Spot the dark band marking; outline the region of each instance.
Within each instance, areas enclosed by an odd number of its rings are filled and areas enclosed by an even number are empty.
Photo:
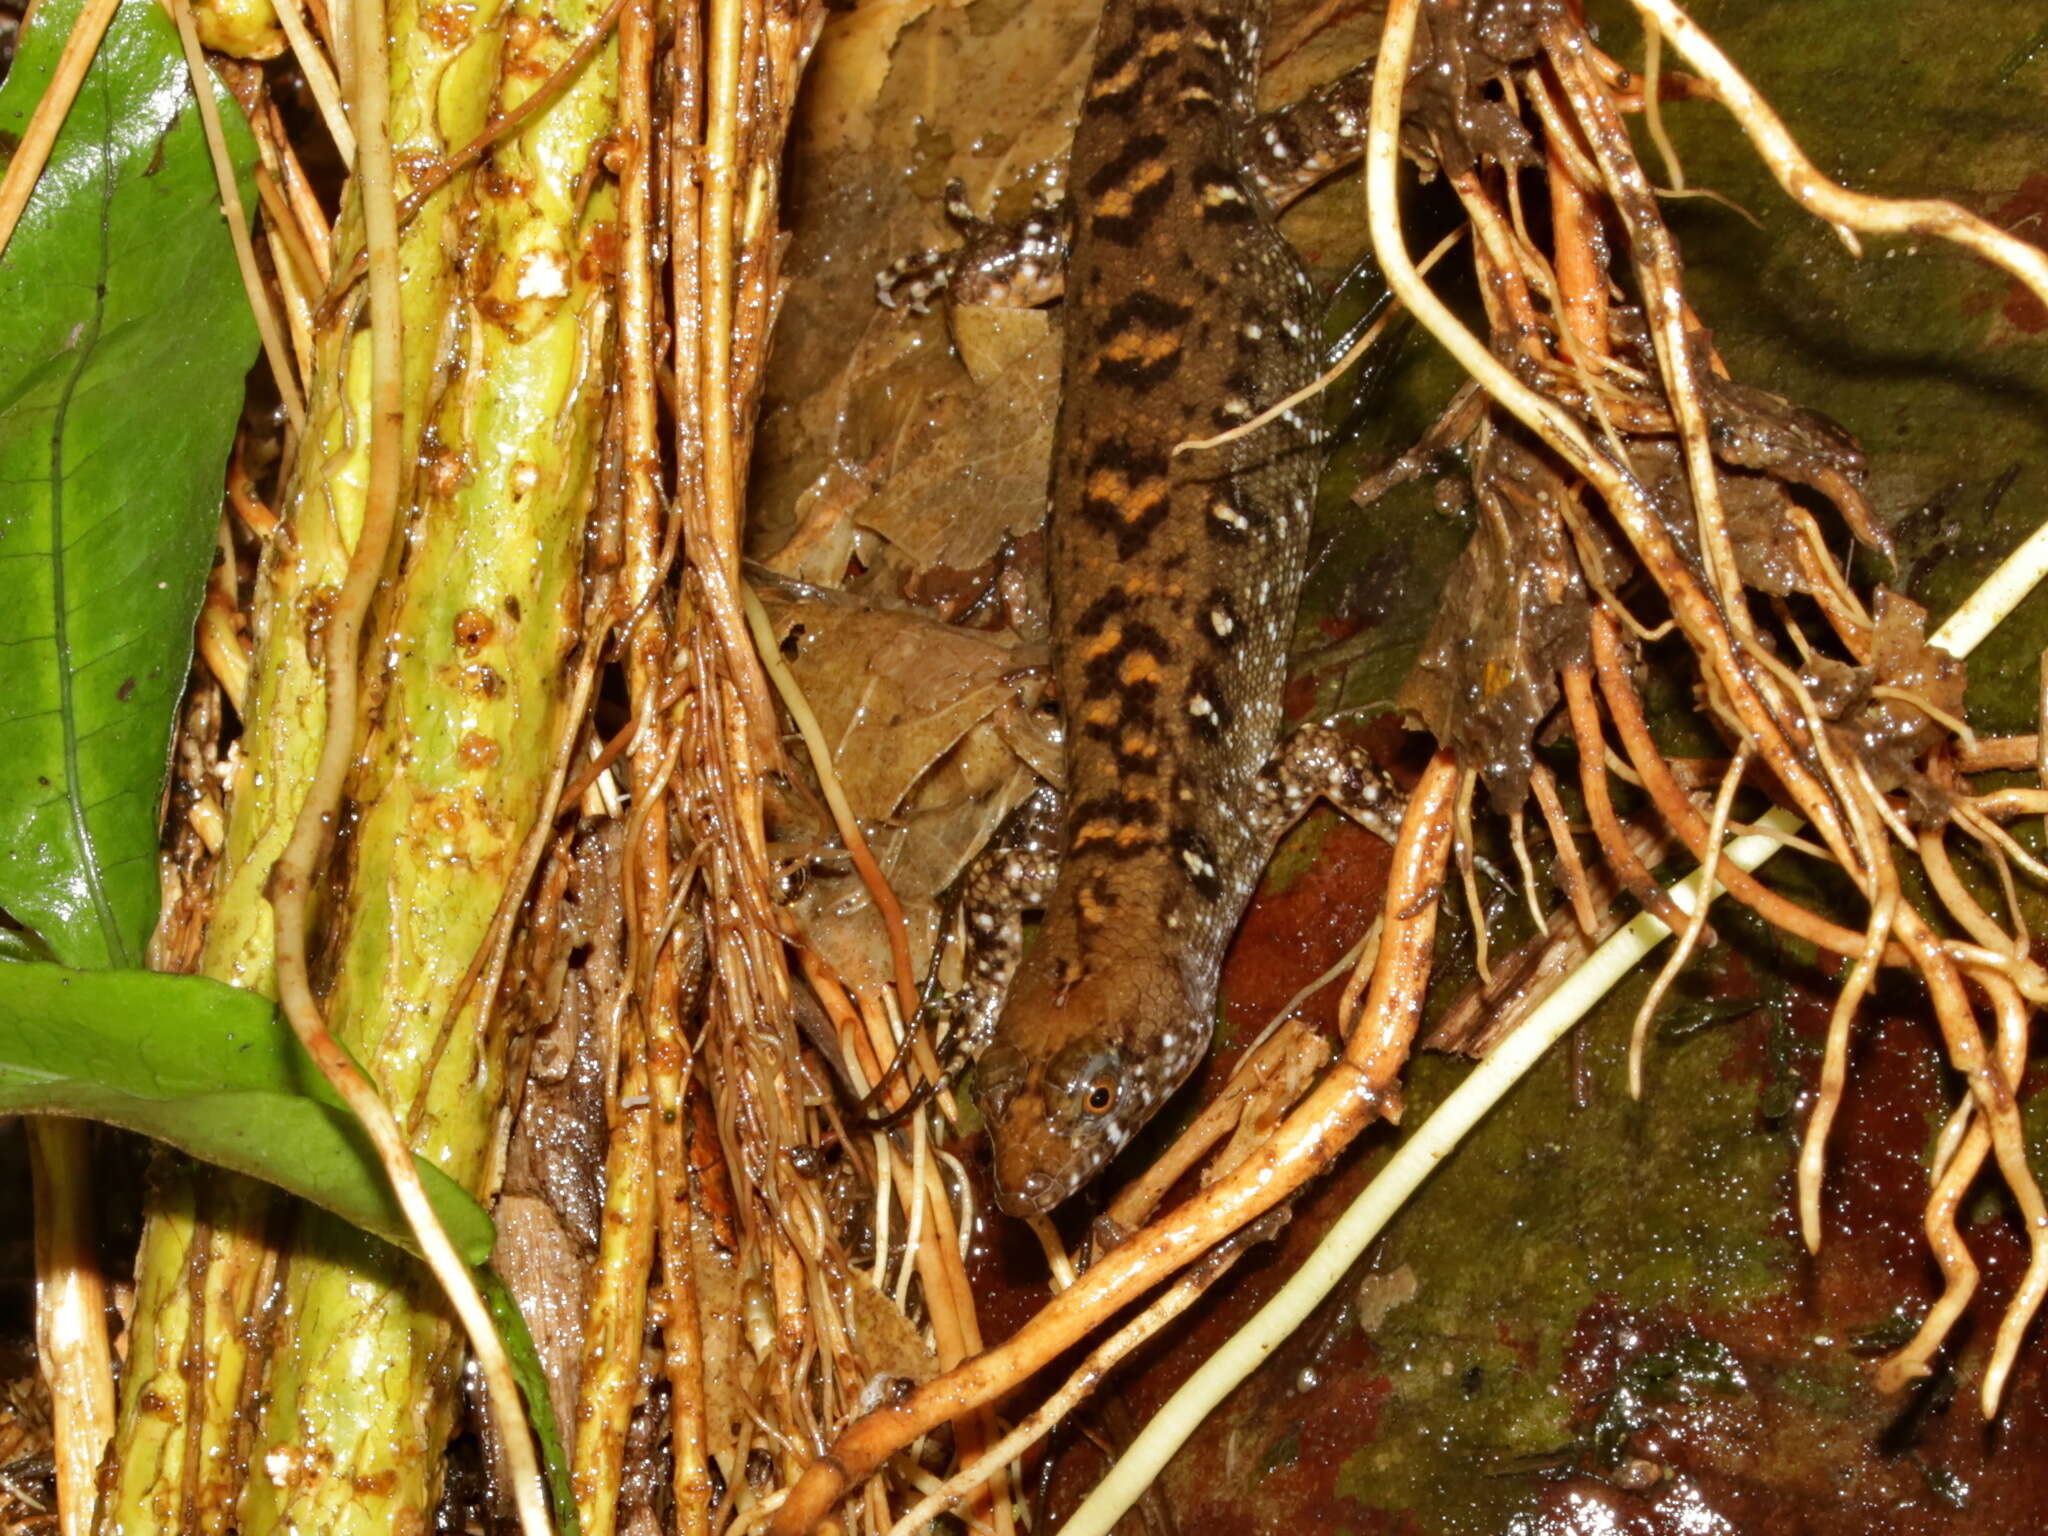
[[[1241,59],[1250,57],[1256,50],[1256,32],[1252,25],[1242,19],[1198,13],[1191,18],[1194,31],[1193,44],[1196,48],[1219,57],[1233,74],[1241,71]]]
[[[1078,514],[1089,525],[1114,538],[1119,558],[1129,560],[1146,547],[1154,530],[1167,518],[1171,504],[1168,455],[1163,451],[1134,452],[1130,444],[1119,437],[1100,443],[1091,458],[1082,487]]]
[[[1135,36],[1142,39],[1169,38],[1177,40],[1186,19],[1186,13],[1180,6],[1166,5],[1149,5],[1140,7],[1132,15],[1132,29]]]
[[[1138,857],[1161,845],[1165,820],[1158,802],[1122,792],[1095,797],[1074,807],[1070,845],[1075,854],[1086,852],[1091,858],[1121,861]]]
[[[1107,519],[1114,513],[1115,524],[1105,522],[1105,527],[1150,528],[1157,520],[1170,493],[1170,482],[1162,475],[1135,480],[1129,479],[1112,470],[1104,469],[1091,474],[1083,489],[1084,498],[1095,505],[1097,516]]]
[[[1084,194],[1092,204],[1115,192],[1128,190],[1135,177],[1146,168],[1161,164],[1169,143],[1163,134],[1156,133],[1133,134],[1123,144],[1117,154],[1098,168],[1085,185]]]
[[[1183,349],[1177,335],[1127,332],[1097,354],[1093,366],[1094,375],[1105,382],[1142,391],[1149,390],[1171,379],[1178,372],[1183,360]]]
[[[1140,619],[1119,625],[1099,637],[1083,665],[1089,699],[1118,696],[1126,707],[1116,724],[1149,716],[1165,667],[1174,663],[1176,652],[1173,643],[1155,626]]]
[[[1162,826],[1164,821],[1160,803],[1153,794],[1133,792],[1127,787],[1092,797],[1077,804],[1072,813],[1077,824],[1099,820],[1155,826]]]
[[[1182,337],[1194,312],[1188,307],[1142,291],[1126,299],[1105,317],[1093,368],[1095,375],[1107,382],[1141,390],[1155,387],[1176,375],[1183,361]]]
[[[1220,57],[1227,67],[1234,68],[1237,37],[1220,19],[1199,15],[1194,20],[1196,33],[1192,46]]]
[[[1125,39],[1101,60],[1088,91],[1088,101],[1121,114],[1135,104],[1142,94],[1147,73],[1139,56],[1139,48],[1136,39]]]
[[[1131,331],[1179,333],[1194,316],[1192,307],[1149,292],[1140,291],[1129,296],[1108,312],[1103,323],[1103,330],[1120,334]]]
[[[1093,234],[1111,244],[1126,248],[1133,247],[1156,215],[1171,200],[1177,174],[1164,156],[1168,142],[1162,134],[1137,134],[1127,140],[1118,154],[1099,168],[1084,187],[1089,228]]]
[[[1158,827],[1139,821],[1098,816],[1080,824],[1074,831],[1072,845],[1076,852],[1089,849],[1114,858],[1129,858],[1158,845],[1161,839]]]
[[[1073,621],[1072,632],[1078,638],[1093,638],[1103,633],[1111,620],[1129,611],[1132,606],[1132,595],[1124,589],[1112,589],[1099,596]]]

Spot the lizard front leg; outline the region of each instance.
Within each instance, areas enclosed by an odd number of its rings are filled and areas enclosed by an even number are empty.
[[[1256,830],[1272,847],[1318,798],[1391,844],[1396,841],[1408,803],[1406,795],[1365,749],[1347,742],[1330,726],[1314,723],[1297,728],[1254,781],[1252,813]],[[1490,860],[1474,854],[1475,867],[1498,888],[1512,891],[1513,885]]]
[[[1027,219],[1015,224],[1001,224],[982,218],[967,200],[964,185],[956,180],[948,184],[945,211],[964,237],[961,245],[947,249],[929,249],[900,259],[876,276],[876,298],[881,307],[925,314],[942,293],[954,304],[1032,307],[1058,299],[1064,290],[1065,268],[1071,233],[1071,213],[1067,201],[1040,195]]]
[[[1254,781],[1252,814],[1259,833],[1273,843],[1320,798],[1388,842],[1396,840],[1407,798],[1366,750],[1349,743],[1328,725],[1312,724],[1297,728]]]
[[[1072,209],[1068,199],[1041,194],[1024,220],[1005,224],[983,218],[969,203],[963,182],[949,182],[943,209],[963,237],[958,247],[928,249],[903,257],[876,275],[877,302],[886,308],[925,314],[942,295],[954,304],[1035,307],[1061,297],[1072,232]],[[1373,70],[1369,62],[1285,105],[1257,115],[1246,125],[1240,146],[1241,175],[1260,191],[1277,213],[1362,155]]]
[[[905,1030],[903,1048],[855,1113],[862,1127],[892,1124],[958,1075],[987,1044],[1023,951],[1023,914],[1043,907],[1056,883],[1060,860],[1058,848],[1061,797],[1049,786],[1041,786],[1018,807],[961,876],[947,929],[958,934],[964,957],[960,986],[948,992],[939,981],[945,944],[934,954],[920,1011]],[[906,1103],[885,1111],[875,1108],[882,1089],[908,1066],[911,1047],[919,1037],[928,1038],[942,1055],[939,1077],[920,1086]]]

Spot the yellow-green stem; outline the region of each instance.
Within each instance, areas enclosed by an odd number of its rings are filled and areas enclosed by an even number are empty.
[[[360,532],[367,472],[369,337],[344,305],[317,337],[305,432],[287,489],[282,521],[264,554],[252,615],[254,644],[243,734],[214,909],[199,969],[211,977],[275,997],[273,922],[263,885],[297,818],[326,735],[327,697],[320,661],[329,615]],[[242,1319],[253,1315],[273,1197],[259,1186],[215,1170],[197,1176],[160,1156],[138,1259],[138,1299],[129,1364],[123,1375],[113,1484],[102,1505],[99,1529],[108,1536],[136,1536],[165,1529],[166,1511],[185,1511],[211,1529],[209,1510],[238,1493],[236,1436],[238,1399],[229,1392],[188,1393],[189,1361],[204,1361],[206,1382],[241,1381],[250,1343],[240,1328],[212,1336],[194,1328],[188,1274],[218,1266],[226,1277],[222,1313]],[[416,4],[394,7],[392,134],[411,153],[428,154],[468,136],[482,122],[497,64],[492,8],[478,13],[466,39],[421,26]],[[404,329],[422,340],[404,351],[415,364],[406,382],[407,411],[398,446],[402,465],[414,462],[424,419],[434,339],[455,287],[449,208],[468,188],[460,181],[442,192],[405,233],[400,251]],[[361,245],[360,218],[349,214],[338,235],[345,252]]]
[[[364,649],[373,720],[354,757],[342,895],[326,926],[336,975],[324,1005],[328,1029],[362,1060],[419,1152],[480,1194],[504,1086],[503,1044],[475,1029],[481,994],[463,988],[543,801],[569,687],[564,664],[579,632],[578,580],[609,329],[609,189],[584,197],[586,170],[614,120],[614,66],[606,49],[522,133],[498,146],[474,185],[467,281],[430,354],[443,372],[381,643]],[[385,1532],[426,1521],[437,1492],[438,1455],[452,1422],[459,1338],[433,1285],[414,1264],[304,1212],[281,1294],[282,1313],[243,1511],[245,1531]],[[512,5],[499,35],[500,111],[550,76],[597,7]]]

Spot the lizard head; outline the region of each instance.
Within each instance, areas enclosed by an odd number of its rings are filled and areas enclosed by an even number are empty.
[[[1012,1214],[1048,1213],[1091,1179],[1126,1144],[1183,1082],[1207,1049],[1210,1026],[1207,1010],[1195,1010],[1180,966],[1167,955],[1088,969],[1027,963],[1009,999],[996,1038],[977,1064],[975,1096],[991,1132],[998,1200]]]

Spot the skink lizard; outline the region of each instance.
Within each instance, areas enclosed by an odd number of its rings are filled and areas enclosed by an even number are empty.
[[[1059,247],[1066,236],[1063,388],[1055,436],[1048,549],[1055,675],[1066,722],[1067,809],[1056,853],[1035,842],[1004,850],[970,882],[971,996],[953,1014],[987,1041],[974,1089],[993,1136],[998,1196],[1012,1212],[1048,1211],[1091,1178],[1185,1079],[1209,1046],[1221,959],[1278,832],[1320,793],[1389,837],[1399,801],[1367,758],[1325,730],[1303,732],[1278,762],[1286,645],[1293,626],[1324,436],[1317,405],[1299,405],[1212,449],[1181,446],[1242,427],[1319,374],[1319,303],[1297,257],[1275,228],[1273,204],[1341,159],[1363,91],[1330,88],[1288,118],[1253,116],[1265,0],[1107,0],[1070,162],[1070,212],[1043,211],[1007,242],[988,229],[948,261],[926,256],[884,275],[883,295],[919,301],[948,280],[958,300],[1037,302],[1059,290]],[[1037,942],[1019,965],[1022,910],[1044,910]]]

